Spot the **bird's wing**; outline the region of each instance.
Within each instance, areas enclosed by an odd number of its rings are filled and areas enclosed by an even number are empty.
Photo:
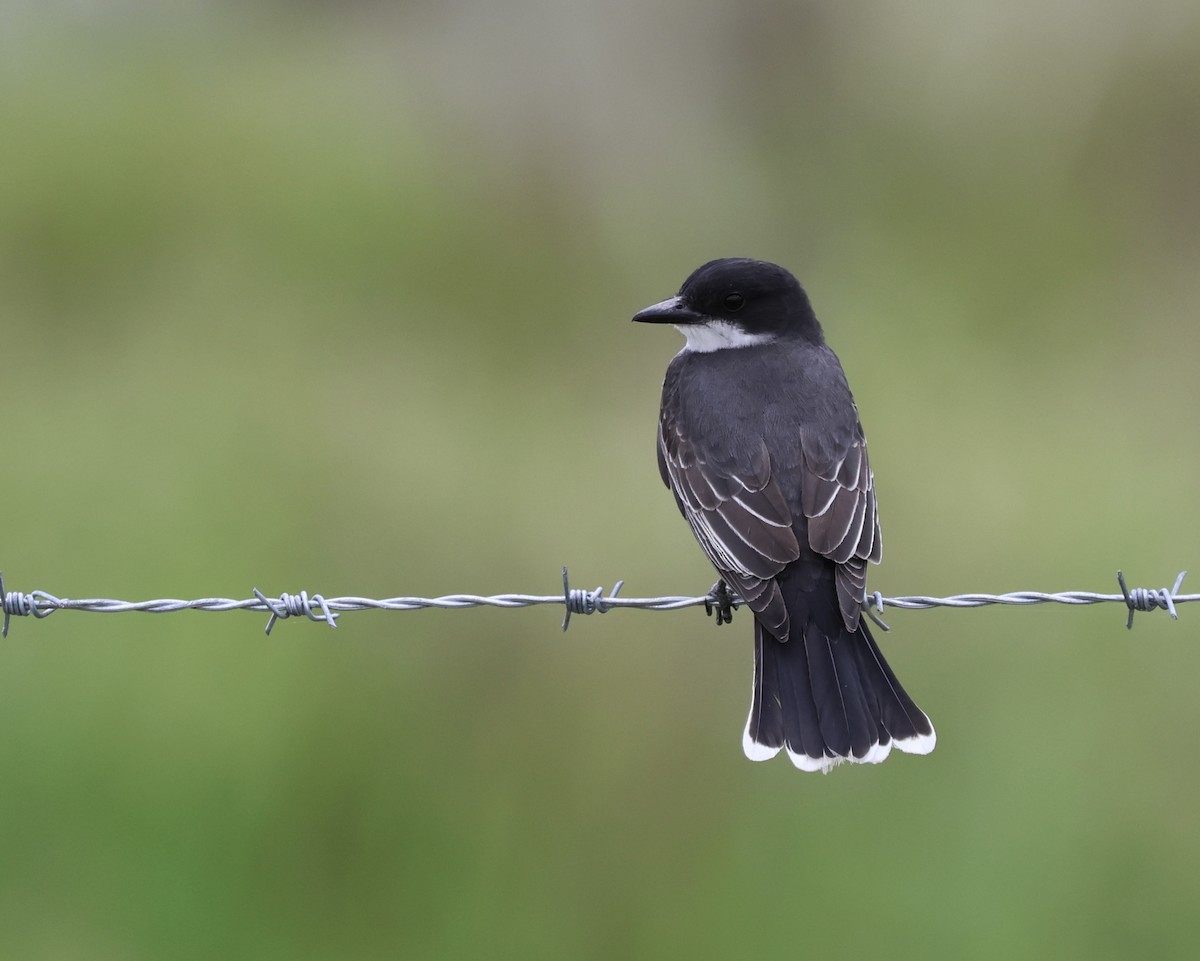
[[[800,546],[792,527],[792,514],[771,473],[771,463],[765,444],[752,464],[736,473],[705,458],[695,442],[684,435],[674,418],[663,417],[658,447],[659,469],[710,562],[758,616],[764,627],[781,640],[787,640],[788,616],[774,577],[800,556]]]
[[[861,429],[856,423],[855,429],[841,444],[805,443],[802,436],[803,465],[801,505],[808,522],[809,547],[838,564],[836,576],[840,608],[847,627],[852,630],[857,627],[865,589],[867,561],[879,563],[882,547],[873,477]]]

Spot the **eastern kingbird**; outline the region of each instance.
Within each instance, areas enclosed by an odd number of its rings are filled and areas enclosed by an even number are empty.
[[[894,747],[908,753],[927,754],[935,748],[935,730],[889,669],[862,616],[867,563],[881,560],[881,540],[873,478],[858,412],[838,358],[828,346],[805,291],[787,269],[745,258],[709,262],[691,274],[676,296],[638,312],[633,321],[672,324],[684,334],[687,343],[669,364],[663,387],[657,450],[660,472],[699,543],[727,587],[733,589],[754,613],[755,659],[751,705],[742,749],[750,760],[767,760],[783,749],[799,770],[827,772],[840,762],[880,763]]]

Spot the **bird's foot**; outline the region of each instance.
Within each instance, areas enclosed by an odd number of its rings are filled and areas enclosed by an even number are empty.
[[[726,582],[722,578],[711,589],[705,599],[705,608],[707,616],[713,616],[715,611],[717,625],[731,623],[736,604]]]

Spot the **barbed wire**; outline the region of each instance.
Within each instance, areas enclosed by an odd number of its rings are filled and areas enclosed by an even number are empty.
[[[565,610],[562,629],[567,631],[573,614],[605,613],[618,607],[666,612],[702,606],[721,623],[744,601],[718,583],[707,594],[633,598],[617,596],[625,581],[618,581],[610,594],[602,586],[590,591],[571,587],[566,566],[562,568],[563,592],[551,595],[511,594],[490,595],[456,594],[434,597],[397,597],[378,599],[352,596],[331,598],[305,592],[269,597],[254,587],[254,597],[241,600],[213,597],[186,600],[166,598],[138,601],[97,598],[68,599],[38,589],[30,592],[6,591],[0,572],[0,599],[3,611],[2,636],[7,637],[12,616],[44,618],[61,609],[102,613],[248,610],[270,614],[264,631],[269,635],[277,620],[302,616],[334,626],[341,613],[374,609],[396,611],[423,609],[459,609],[485,606],[508,609],[545,605],[562,605]],[[1165,609],[1173,619],[1178,619],[1177,604],[1200,601],[1200,594],[1183,595],[1179,593],[1186,571],[1180,573],[1171,589],[1129,588],[1121,571],[1116,572],[1121,594],[1072,591],[1055,593],[1026,591],[998,594],[974,593],[937,597],[921,595],[886,597],[879,592],[866,593],[863,611],[886,632],[890,627],[879,618],[886,606],[916,611],[938,607],[975,608],[991,605],[1021,606],[1048,603],[1075,605],[1122,602],[1128,609],[1127,628],[1132,628],[1134,613]]]

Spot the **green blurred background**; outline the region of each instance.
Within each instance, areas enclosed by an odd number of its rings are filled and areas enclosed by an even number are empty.
[[[784,262],[803,279],[850,376],[871,441],[888,550],[870,586],[890,594],[1114,588],[1118,566],[1141,586],[1166,585],[1197,556],[1196,305],[1200,298],[1200,7],[1193,3],[981,4],[426,0],[407,4],[30,3],[0,5],[0,298],[5,515],[0,560],[10,590],[131,599],[321,592],[328,596],[558,591],[562,563],[580,587],[626,580],[627,595],[702,593],[714,579],[657,476],[652,444],[661,375],[680,338],[627,323],[707,258],[742,254]],[[193,958],[1194,958],[1197,940],[1197,611],[1140,616],[1129,634],[1121,607],[892,612],[884,651],[939,729],[936,754],[816,777],[740,756],[751,660],[747,617],[719,632],[698,611],[578,617],[563,636],[556,609],[346,614],[337,628],[289,620],[264,639],[262,614],[82,615],[16,620],[0,651],[0,958]]]

